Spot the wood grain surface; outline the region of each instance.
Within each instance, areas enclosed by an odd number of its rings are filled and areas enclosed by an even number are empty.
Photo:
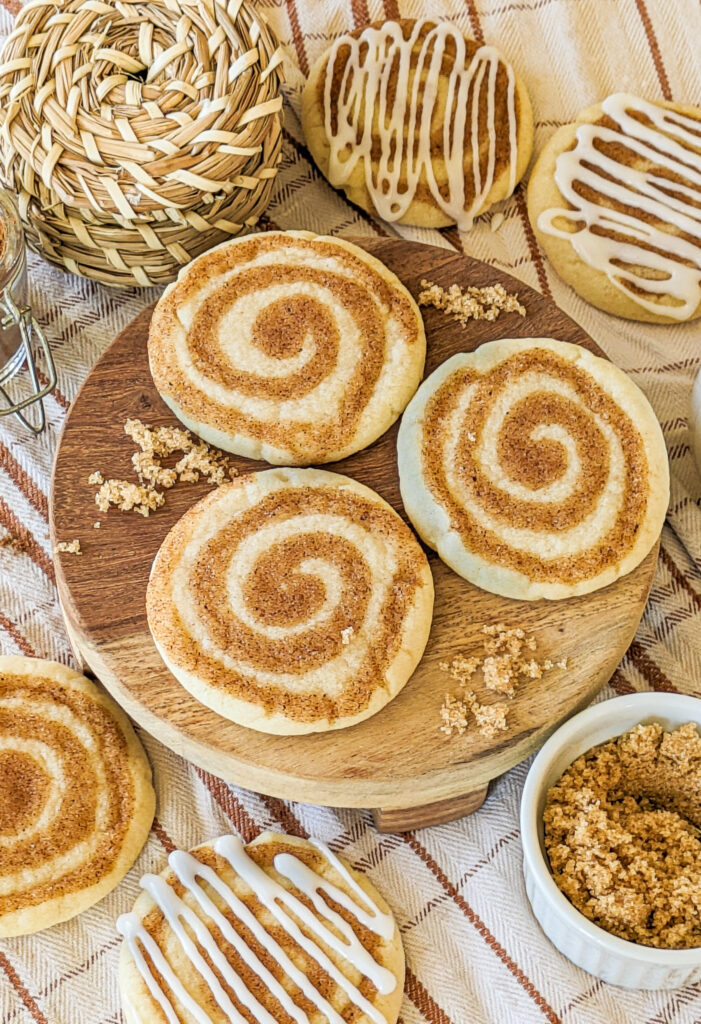
[[[151,310],[145,310],[116,338],[87,378],[68,415],[56,455],[51,500],[52,543],[80,538],[83,555],[60,554],[55,558],[59,595],[76,652],[133,718],[170,748],[215,774],[250,789],[283,798],[321,804],[379,809],[376,819],[382,828],[416,827],[460,815],[479,806],[488,782],[534,752],[561,721],[586,705],[610,677],[633,637],[651,586],[657,555],[656,547],[633,573],[604,590],[562,602],[519,602],[489,594],[462,580],[429,551],[436,592],[434,623],[422,663],[399,696],[373,718],[344,731],[298,737],[270,736],[237,726],[197,702],[166,669],[152,643],[145,615],[145,592],[152,560],[171,525],[210,488],[207,484],[179,484],[167,493],[165,506],[146,519],[132,512],[98,512],[88,477],[96,469],[105,476],[134,479],[130,459],[135,447],[122,431],[126,418],[138,417],[152,426],[177,422],[154,390],[148,367],[146,343]],[[474,321],[463,327],[440,311],[424,309],[428,341],[427,374],[452,354],[500,337],[548,336],[581,344],[601,354],[594,342],[552,302],[511,277],[452,251],[394,239],[357,239],[358,243],[386,263],[416,296],[424,277],[447,288],[451,284],[487,286],[499,281],[510,291],[517,291],[528,315],[502,314],[496,322]],[[510,705],[507,730],[494,739],[483,738],[474,726],[462,737],[441,734],[439,712],[446,693],[456,688],[438,662],[481,651],[481,624],[501,621],[536,633],[540,657],[569,661],[566,670],[554,669],[541,680],[521,683]],[[374,488],[403,515],[398,485],[395,426],[368,449],[332,466]],[[264,468],[263,464],[231,457],[241,472]],[[478,696],[489,704],[496,696],[476,685]]]

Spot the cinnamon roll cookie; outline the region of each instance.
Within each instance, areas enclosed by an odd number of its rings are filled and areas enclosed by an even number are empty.
[[[399,931],[389,907],[367,879],[318,842],[265,831],[246,846],[234,835],[224,835],[189,852],[173,851],[162,873],[146,875],[133,911],[118,918],[117,927],[123,939],[120,962],[120,987],[126,1024],[179,1024],[205,1020],[210,1024],[288,1024],[291,1020],[299,1024],[396,1024],[402,998],[405,962]]]
[[[426,345],[422,316],[408,291],[383,264],[352,243],[302,232],[272,232],[229,241],[194,260],[164,293],[153,314],[148,345],[150,365],[156,388],[178,418],[204,440],[233,453],[278,464],[316,464],[339,460],[369,445],[394,422],[421,381]]]
[[[559,129],[541,153],[531,175],[528,194],[529,216],[538,240],[560,276],[586,300],[609,313],[642,321],[665,323],[685,321],[701,317],[701,109],[688,105],[647,101],[629,94],[615,94],[581,113],[575,122]]]
[[[462,230],[469,230],[475,217],[512,192],[528,166],[533,140],[533,121],[528,92],[496,48],[474,42],[451,23],[426,20],[403,20],[376,23],[339,37],[313,67],[303,94],[302,119],[307,144],[320,169],[334,187],[343,189],[352,201],[385,220],[427,227],[440,227],[455,223]]]
[[[237,478],[201,500],[172,528],[156,556],[147,592],[147,617],[154,641],[169,670],[198,700],[234,722],[268,733],[294,734],[336,729],[355,724],[376,713],[402,689],[419,662],[429,635],[433,602],[433,583],[427,559],[414,535],[392,508],[372,490],[346,477],[319,470],[274,469]]]
[[[649,552],[660,534],[669,500],[669,465],[660,426],[644,395],[619,368],[579,346],[550,339],[506,339],[483,344],[474,353],[454,355],[425,381],[403,416],[398,441],[401,492],[407,514],[423,539],[459,574],[487,591],[519,599],[564,598],[601,588],[633,570]]]
[[[57,663],[22,657],[2,656],[0,664],[0,937],[26,935],[73,917],[105,896],[125,876],[147,839],[155,809],[150,766],[128,720],[115,703],[86,678]]]

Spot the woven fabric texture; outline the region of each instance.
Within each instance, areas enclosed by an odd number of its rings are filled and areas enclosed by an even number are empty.
[[[170,846],[188,847],[232,828],[248,839],[266,826],[319,837],[367,873],[394,906],[409,960],[402,1024],[700,1024],[701,985],[661,994],[613,989],[574,967],[551,946],[532,917],[523,885],[518,824],[519,798],[529,764],[523,763],[499,780],[479,813],[449,825],[396,836],[378,836],[368,813],[319,808],[261,797],[226,785],[189,765],[142,733],[155,773],[158,801],[157,819],[146,848],[124,882],[99,906],[38,936],[0,942],[0,1024],[120,1024],[115,918],[133,904],[142,872],[159,869]],[[288,60],[282,163],[263,227],[300,228],[337,234],[375,235],[396,232],[352,207],[326,184],[309,160],[298,120],[300,90],[309,67],[336,34],[373,20],[414,15],[449,16],[474,38],[497,44],[520,72],[532,96],[536,119],[536,151],[559,125],[608,93],[623,89],[649,97],[701,102],[701,70],[698,59],[701,11],[695,0],[449,0],[257,0],[286,48]],[[588,306],[564,285],[539,252],[527,222],[523,185],[503,207],[504,223],[492,232],[490,213],[479,219],[470,234],[401,229],[404,236],[460,249],[507,271],[555,299],[646,392],[663,426],[672,468],[672,498],[650,601],[635,639],[603,698],[633,690],[677,690],[701,696],[701,487],[688,446],[688,407],[693,377],[701,365],[699,325],[650,327],[611,317]],[[29,263],[31,302],[52,340],[59,371],[59,387],[47,403],[49,429],[40,439],[30,439],[12,419],[0,420],[0,651],[72,660],[57,602],[47,524],[47,506],[52,455],[68,405],[90,368],[121,327],[158,293],[154,291],[113,291],[63,273],[31,255]],[[0,33],[9,32],[18,0],[1,0]]]

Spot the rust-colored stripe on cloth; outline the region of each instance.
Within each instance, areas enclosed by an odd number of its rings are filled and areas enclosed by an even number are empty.
[[[23,525],[2,498],[0,498],[0,523],[8,532],[19,540],[21,547],[53,583],[55,583],[55,574],[53,565],[43,549],[42,549],[29,529]]]
[[[672,682],[640,645],[639,641],[633,641],[625,655],[655,691],[672,692],[679,692]]]
[[[645,0],[635,0],[638,13],[642,22],[662,93],[666,101],[672,101],[672,94],[661,51],[646,5]]]
[[[614,673],[609,682],[609,685],[613,688],[617,695],[626,695],[635,692],[635,688],[626,680],[621,671],[617,668]]]
[[[397,0],[383,0],[383,8],[386,19],[396,21],[401,17]]]
[[[351,9],[355,28],[360,28],[366,26],[370,21],[369,10],[367,0],[351,0]]]
[[[671,556],[664,546],[660,546],[660,558],[668,570],[672,578],[678,586],[682,588],[690,597],[693,604],[698,610],[701,610],[701,594],[694,589],[682,571],[676,564]]]
[[[245,842],[250,842],[259,835],[262,830],[253,820],[240,802],[234,795],[230,787],[222,780],[210,774],[203,769],[196,767],[195,771],[221,809],[233,824]]]
[[[26,657],[36,657],[36,652],[13,621],[8,618],[5,614],[0,612],[0,625],[12,639]]]
[[[152,824],[152,830],[168,854],[172,853],[176,848],[176,844],[172,841],[159,819],[155,817]]]
[[[61,391],[57,385],[56,385],[50,394],[65,411],[69,409],[71,402]],[[44,388],[48,383],[48,379],[42,372],[38,370],[37,376],[40,383]]]
[[[14,457],[10,451],[4,444],[0,443],[0,465],[27,499],[46,521],[48,518],[48,504],[46,496]]]
[[[21,8],[22,4],[17,0],[0,0],[7,11],[8,10],[14,17],[18,14]]]
[[[547,278],[547,274],[543,258],[540,252],[528,215],[523,185],[519,185],[514,194],[518,211],[522,224],[530,256],[535,266],[540,289],[545,296],[552,298],[552,292]]]
[[[465,4],[467,11],[471,29],[475,41],[481,44],[485,42],[484,32],[481,25],[479,13],[476,4],[475,0],[465,0]]]
[[[409,832],[402,835],[403,839],[430,870],[445,891],[462,911],[464,915],[474,927],[551,1024],[562,1024],[561,1019],[530,980],[489,930],[480,917],[470,906],[429,853],[418,840],[414,833]]]
[[[304,38],[301,29],[297,10],[295,0],[285,0],[285,4],[289,18],[293,41],[295,48],[300,69],[307,78],[309,74],[309,65]]]
[[[447,1014],[435,1002],[419,979],[411,971],[407,970],[405,982],[406,993],[425,1018],[433,1024],[453,1024]]]
[[[0,951],[0,965],[13,988],[36,1024],[49,1024],[48,1020],[40,1009],[36,1001],[20,978],[17,972],[5,954]]]

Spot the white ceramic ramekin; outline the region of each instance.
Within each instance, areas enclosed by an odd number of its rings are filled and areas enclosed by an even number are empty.
[[[546,858],[543,840],[543,815],[547,792],[577,756],[641,723],[659,722],[667,730],[693,720],[701,726],[701,698],[665,693],[637,693],[604,701],[576,715],[555,732],[537,755],[528,774],[521,801],[521,823],[526,889],[534,914],[548,938],[568,959],[591,974],[611,984],[638,989],[670,989],[684,986],[701,979],[701,948],[686,950],[662,950],[637,944],[615,937],[592,923],[574,908],[555,883]]]

